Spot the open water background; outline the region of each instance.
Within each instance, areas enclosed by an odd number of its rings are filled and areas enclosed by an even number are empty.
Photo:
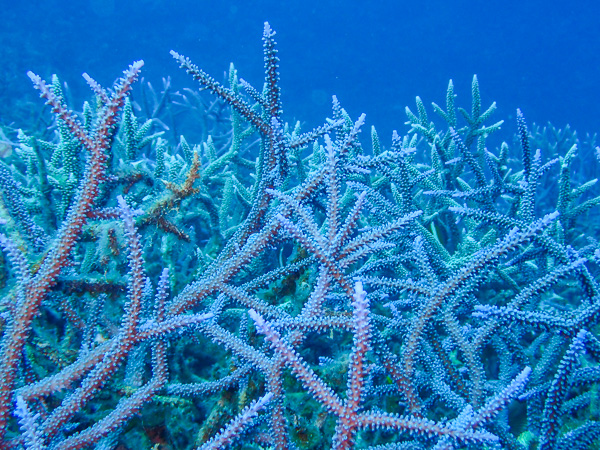
[[[184,54],[220,81],[232,60],[241,76],[260,89],[263,75],[261,34],[265,20],[277,31],[285,120],[300,120],[310,126],[318,125],[330,114],[331,94],[335,94],[353,117],[366,112],[368,123],[376,126],[384,145],[389,143],[392,129],[406,132],[404,106],[414,107],[415,96],[444,105],[448,79],[454,80],[457,104],[470,109],[470,86],[473,74],[478,74],[485,108],[494,100],[500,106],[496,119],[509,119],[505,127],[514,132],[514,111],[520,106],[529,123],[570,125],[581,134],[600,132],[600,1],[469,1],[465,0],[395,1],[300,1],[83,0],[1,1],[3,26],[0,30],[0,122],[22,127],[30,100],[40,105],[25,73],[29,69],[48,79],[54,72],[69,84],[76,107],[91,95],[80,73],[86,72],[108,87],[134,59],[145,59],[144,78],[158,85],[163,76],[172,76],[175,89],[195,86],[192,80],[181,71],[168,53],[172,49]]]

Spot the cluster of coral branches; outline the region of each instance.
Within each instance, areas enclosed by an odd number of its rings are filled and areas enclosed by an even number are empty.
[[[173,57],[207,92],[173,89],[168,79],[159,94],[149,84],[132,90],[144,62],[133,63],[111,90],[84,75],[96,98],[77,113],[68,109],[59,79],[47,83],[33,73],[28,74],[55,116],[53,124],[42,130],[20,131],[11,155],[0,162],[1,246],[0,440],[2,448],[49,449],[114,448],[290,449],[295,448],[449,449],[458,448],[561,449],[590,448],[600,435],[600,343],[597,337],[600,303],[598,282],[600,250],[596,237],[593,170],[599,165],[590,142],[582,142],[569,130],[529,130],[519,110],[514,141],[491,147],[503,121],[487,124],[496,107],[482,108],[477,77],[473,81],[471,113],[457,107],[451,81],[444,108],[433,103],[436,119],[430,121],[424,103],[417,97],[417,113],[407,108],[407,136],[394,135],[386,148],[372,127],[370,146],[358,139],[366,118],[351,119],[334,96],[332,117],[317,129],[302,133],[300,124],[284,123],[275,33],[264,24],[265,85],[256,90],[231,67],[224,85],[174,51]]]

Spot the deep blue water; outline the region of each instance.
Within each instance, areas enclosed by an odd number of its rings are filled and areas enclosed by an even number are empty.
[[[0,31],[2,122],[10,121],[10,101],[34,94],[25,73],[29,69],[47,78],[54,72],[70,85],[76,99],[87,99],[87,88],[80,74],[85,71],[107,86],[135,59],[145,59],[144,77],[156,83],[164,76],[171,75],[177,88],[194,86],[192,81],[178,69],[168,52],[173,49],[186,55],[219,80],[232,60],[243,77],[259,88],[262,84],[262,28],[265,20],[277,31],[285,120],[299,119],[310,125],[318,125],[330,112],[330,97],[334,93],[353,117],[365,111],[369,125],[374,123],[386,145],[392,130],[406,131],[404,106],[413,106],[415,96],[443,104],[448,80],[453,78],[460,105],[470,108],[470,85],[473,74],[478,74],[485,107],[495,100],[500,108],[496,118],[513,119],[515,108],[521,107],[529,123],[545,124],[548,120],[561,127],[568,123],[582,134],[600,131],[600,2],[596,1],[410,1],[198,1],[34,0],[27,2],[2,0],[3,26]],[[505,126],[514,131],[514,121]]]

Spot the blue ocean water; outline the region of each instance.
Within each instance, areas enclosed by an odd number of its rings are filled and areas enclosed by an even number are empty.
[[[415,96],[442,104],[449,78],[454,81],[458,105],[470,106],[470,84],[474,73],[478,75],[485,107],[495,100],[500,108],[496,118],[514,119],[515,108],[521,107],[529,123],[545,124],[549,121],[559,127],[569,124],[581,134],[598,132],[600,121],[600,36],[598,32],[599,2],[587,0],[575,2],[539,1],[460,1],[434,0],[416,2],[383,0],[379,1],[192,1],[42,0],[23,2],[2,0],[3,26],[0,30],[2,66],[0,85],[2,123],[11,122],[12,101],[35,96],[25,72],[30,69],[47,79],[54,72],[67,82],[79,101],[90,97],[81,73],[86,72],[107,86],[135,59],[145,59],[144,78],[158,84],[165,75],[173,77],[175,88],[194,86],[169,55],[171,48],[190,57],[196,64],[220,80],[233,60],[241,76],[256,86],[262,85],[262,31],[265,20],[277,31],[285,120],[297,119],[313,127],[330,115],[331,95],[335,94],[354,118],[363,111],[387,143],[392,130],[406,131],[404,107],[414,105]]]

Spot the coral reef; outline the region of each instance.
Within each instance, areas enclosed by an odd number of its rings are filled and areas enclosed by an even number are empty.
[[[111,90],[84,75],[96,98],[77,113],[68,109],[60,82],[28,74],[55,116],[50,126],[20,132],[15,143],[2,134],[2,142],[10,147],[0,163],[1,232],[0,440],[3,448],[260,449],[322,448],[421,449],[431,448],[586,449],[599,444],[600,343],[597,336],[600,311],[595,171],[599,152],[592,137],[582,142],[572,130],[530,128],[518,110],[514,140],[492,147],[503,121],[491,122],[496,106],[483,109],[477,77],[473,77],[471,112],[456,106],[453,83],[448,85],[445,107],[433,104],[436,119],[430,119],[425,103],[417,97],[416,110],[407,109],[407,135],[394,134],[387,147],[372,126],[369,146],[359,139],[366,118],[351,119],[334,96],[332,116],[318,129],[302,132],[300,123],[284,123],[275,32],[264,24],[265,81],[259,90],[240,78],[232,65],[224,85],[175,52],[171,55],[207,92],[174,88],[166,78],[160,91],[145,83],[133,88],[144,62],[133,63]]]

